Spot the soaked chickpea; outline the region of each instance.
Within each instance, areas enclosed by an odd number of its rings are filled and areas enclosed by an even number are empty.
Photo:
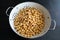
[[[27,8],[20,10],[18,14],[15,18],[14,21],[14,26],[16,27],[14,27],[17,31],[18,33],[27,38],[37,35],[41,33],[45,25],[45,18],[43,14],[40,10],[37,9],[32,7],[28,7],[30,8]]]

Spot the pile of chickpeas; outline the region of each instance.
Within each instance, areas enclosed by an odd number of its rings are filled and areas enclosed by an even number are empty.
[[[31,7],[27,8],[24,8],[20,10],[14,20],[14,26],[16,27],[14,27],[19,34],[27,38],[34,36],[35,36],[41,33],[45,25],[45,18],[42,12],[42,11],[39,10],[35,8]]]

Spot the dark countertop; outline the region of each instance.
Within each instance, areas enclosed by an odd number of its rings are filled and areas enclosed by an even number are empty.
[[[0,0],[0,39],[3,40],[60,40],[60,0]],[[44,36],[37,38],[33,39],[29,39],[25,38],[27,39],[21,37],[14,33],[10,27],[9,23],[9,19],[7,18],[9,18],[6,14],[5,12],[6,10],[9,6],[13,6],[13,7],[22,2],[26,2],[24,1],[31,1],[39,3],[46,7],[49,11],[51,15],[52,19],[55,19],[57,23],[56,29],[55,30],[51,30],[47,32]]]

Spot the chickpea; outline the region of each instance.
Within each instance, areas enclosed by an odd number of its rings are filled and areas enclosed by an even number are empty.
[[[22,9],[21,9],[16,17],[15,16],[14,22],[15,30],[16,28],[17,32],[23,36],[28,38],[39,34],[41,33],[45,25],[45,20],[44,16],[41,11],[35,8],[31,7],[27,8],[29,7]]]

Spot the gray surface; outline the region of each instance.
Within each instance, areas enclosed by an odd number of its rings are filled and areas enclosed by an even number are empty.
[[[43,2],[40,0],[39,1],[39,3],[42,2],[44,6],[48,9],[52,17],[52,19],[55,19],[57,23],[56,29],[54,30],[49,30],[44,36],[34,39],[35,40],[60,40],[60,0],[44,0],[46,1],[43,0]],[[53,25],[53,24],[52,23],[52,25]]]

